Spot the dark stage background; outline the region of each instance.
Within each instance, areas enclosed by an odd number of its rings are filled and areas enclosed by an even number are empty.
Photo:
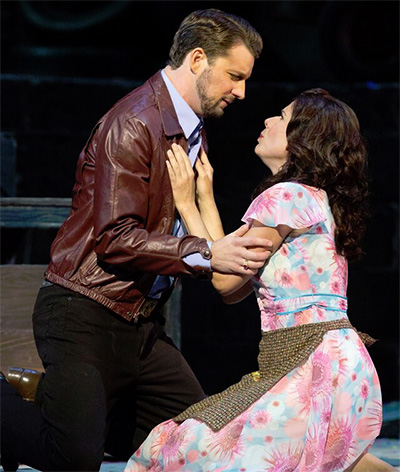
[[[250,194],[267,170],[252,153],[265,118],[277,113],[301,91],[313,87],[323,87],[355,108],[369,143],[372,198],[372,216],[365,241],[366,257],[359,263],[350,266],[349,315],[355,326],[381,340],[369,350],[381,377],[384,402],[398,400],[399,341],[398,270],[399,81],[399,3],[395,1],[232,1],[228,2],[54,1],[1,1],[2,52],[2,196],[35,197],[70,197],[78,155],[96,121],[117,100],[164,66],[173,35],[184,16],[195,9],[214,7],[241,15],[250,21],[263,36],[265,47],[248,84],[246,99],[228,108],[223,119],[206,123],[210,146],[209,156],[215,168],[216,195],[227,233],[236,229],[250,201]],[[259,334],[258,311],[254,297],[232,306],[223,305],[209,283],[184,279],[182,283],[182,350],[207,392],[214,394],[256,368]],[[2,235],[2,264],[15,263],[46,264],[55,230],[7,230]]]

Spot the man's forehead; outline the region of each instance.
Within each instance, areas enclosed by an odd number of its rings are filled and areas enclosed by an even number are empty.
[[[250,51],[244,44],[240,43],[233,46],[228,50],[226,55],[216,58],[215,63],[217,62],[225,67],[230,69],[232,72],[236,72],[239,75],[243,75],[245,79],[251,73],[254,63],[254,58]]]

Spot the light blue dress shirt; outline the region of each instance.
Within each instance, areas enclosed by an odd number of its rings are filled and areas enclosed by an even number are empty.
[[[193,167],[201,147],[201,138],[200,131],[203,126],[203,120],[198,117],[178,92],[163,70],[162,69],[161,73],[171,98],[180,125],[188,142],[188,155]],[[151,298],[159,299],[163,292],[170,287],[174,280],[173,276],[164,276],[158,275],[148,295]],[[210,261],[204,258],[198,253],[187,255],[184,259],[186,263],[192,266],[201,266],[210,271]],[[188,233],[180,218],[176,218],[172,234],[175,236],[181,237]],[[211,249],[211,241],[209,245]]]

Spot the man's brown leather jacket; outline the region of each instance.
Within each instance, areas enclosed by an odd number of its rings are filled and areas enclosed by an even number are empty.
[[[179,143],[187,150],[187,142],[180,126],[169,94],[159,71],[141,86],[131,92],[114,105],[96,125],[79,157],[70,215],[61,227],[51,248],[51,261],[45,276],[47,280],[92,298],[129,320],[136,316],[157,275],[190,275],[196,277],[206,275],[202,267],[191,267],[182,260],[185,256],[198,252],[206,259],[212,257],[205,239],[187,235],[181,238],[171,236],[175,215],[173,196],[165,163],[167,151],[173,142]]]

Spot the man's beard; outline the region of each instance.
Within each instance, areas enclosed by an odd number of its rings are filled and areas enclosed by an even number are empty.
[[[203,118],[218,118],[224,115],[224,110],[218,106],[222,101],[222,99],[214,100],[210,98],[207,94],[212,74],[211,68],[208,68],[201,73],[196,83],[196,87],[198,95],[200,99],[200,104]]]

